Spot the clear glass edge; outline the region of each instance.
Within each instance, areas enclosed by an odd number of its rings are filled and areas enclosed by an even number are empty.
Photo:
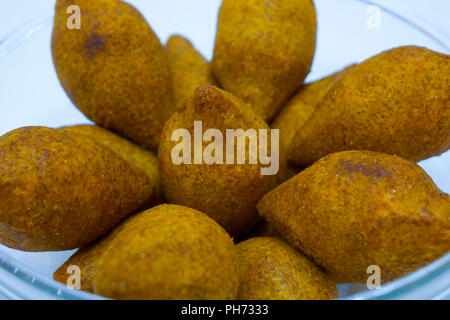
[[[15,277],[26,285],[30,285],[36,287],[49,294],[54,296],[59,299],[79,300],[80,299],[90,300],[95,299],[106,299],[102,297],[82,291],[71,289],[64,285],[44,276],[40,275],[29,267],[19,261],[0,251],[0,268],[4,271]],[[18,292],[15,292],[14,289],[7,286],[3,286],[7,288],[14,297],[12,298],[23,299],[30,298]],[[2,289],[2,283],[0,278],[0,290]]]

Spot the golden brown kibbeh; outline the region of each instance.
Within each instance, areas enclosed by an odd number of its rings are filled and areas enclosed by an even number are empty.
[[[102,126],[117,132],[139,144],[143,144],[151,149],[156,150],[164,123],[175,110],[169,66],[161,43],[143,17],[133,6],[118,0],[58,0],[56,4],[54,26],[52,38],[52,52],[54,65],[61,84],[72,101],[87,117]],[[66,11],[70,5],[78,5],[81,10],[81,30],[67,28],[68,15]]]
[[[25,251],[53,251],[74,249],[85,245],[97,239],[112,228],[118,221],[137,210],[151,197],[152,185],[145,172],[129,164],[115,153],[97,143],[93,139],[77,133],[42,127],[23,127],[10,132],[0,137],[0,242],[8,247]]]
[[[108,247],[112,240],[117,236],[120,231],[124,229],[135,220],[140,218],[140,214],[135,214],[122,221],[111,231],[99,239],[79,249],[61,266],[54,272],[53,276],[54,280],[66,285],[67,285],[68,281],[72,274],[68,272],[68,268],[74,265],[80,267],[80,290],[81,290],[91,293],[95,293],[93,282],[95,274],[97,270],[97,262]]]
[[[266,237],[258,237],[247,240],[236,245],[237,255],[240,265],[240,284],[238,296],[238,300],[324,300],[337,298],[338,292],[335,284],[321,269],[295,249],[291,247],[284,241],[276,238]]]
[[[280,165],[280,170],[277,177],[278,184],[280,184],[293,176],[305,168],[296,167],[289,163],[287,159],[289,146],[298,131],[312,115],[316,109],[317,105],[324,97],[337,81],[349,72],[355,65],[351,65],[342,70],[322,79],[304,86],[292,97],[288,104],[284,107],[271,124],[271,128],[275,129],[279,129],[280,139],[279,155]]]
[[[157,157],[155,153],[149,150],[144,149],[130,141],[108,130],[95,125],[76,125],[60,128],[63,129],[83,134],[93,139],[97,142],[110,149],[116,153],[129,163],[136,166],[146,172],[152,184],[152,195],[148,202],[149,207],[163,202],[162,190]]]
[[[428,175],[415,163],[396,156],[368,151],[346,151],[328,155],[264,196],[258,204],[259,213],[265,218],[295,247],[314,260],[339,282],[366,282],[369,275],[365,272],[370,265],[378,265],[381,270],[381,281],[387,282],[425,265],[444,254],[450,250],[450,196],[439,190]]]
[[[213,128],[218,130],[222,133],[224,146],[229,142],[226,138],[226,129],[255,129],[265,129],[269,131],[268,125],[239,100],[230,94],[213,86],[204,85],[196,89],[194,93],[186,102],[183,107],[174,114],[165,125],[158,153],[163,189],[165,197],[168,202],[187,206],[202,211],[214,219],[232,235],[236,235],[243,232],[258,221],[259,217],[255,206],[258,200],[266,193],[273,188],[275,181],[275,175],[262,175],[260,169],[267,166],[258,163],[249,165],[249,145],[248,140],[245,146],[245,164],[237,164],[237,148],[239,144],[234,137],[235,145],[233,156],[234,164],[227,163],[225,150],[218,148],[224,152],[221,156],[218,150],[216,155],[223,164],[217,163],[208,164],[204,161],[200,164],[195,164],[191,159],[191,164],[175,164],[172,158],[174,150],[181,144],[186,144],[184,137],[182,143],[177,140],[172,140],[173,133],[178,129],[183,128],[189,131],[190,136],[194,138],[194,121],[202,121],[202,127],[204,132]],[[203,155],[207,153],[211,143],[203,140],[201,149],[193,146],[190,159],[194,158],[194,152],[202,151]],[[271,150],[271,135],[268,131],[268,150]],[[263,147],[263,142],[256,147]],[[195,143],[193,138],[192,145]]]
[[[235,255],[234,243],[228,234],[214,221],[204,214],[196,210],[176,205],[160,205],[144,212],[133,218],[114,238],[98,262],[96,274],[94,278],[94,286],[97,294],[111,298],[120,299],[166,299],[170,300],[199,299],[213,300],[220,299],[236,299],[239,285],[239,270]]]
[[[106,249],[113,238],[119,232],[117,227],[105,236],[98,240],[79,249],[61,266],[53,273],[53,279],[67,286],[72,274],[68,272],[71,266],[76,266],[80,268],[80,290],[90,293],[95,293],[93,285],[93,281],[97,267],[97,263],[101,255]]]
[[[210,63],[196,50],[188,39],[178,35],[175,35],[170,37],[165,46],[166,55],[168,59],[171,72],[174,94],[174,99],[177,109],[182,106],[185,100],[190,97],[196,88],[201,85],[208,84],[215,85],[215,81],[211,71]]]
[[[410,46],[397,48],[382,53],[360,64],[339,80],[322,101],[313,115],[296,134],[289,148],[288,160],[298,166],[306,167],[329,153],[347,150],[370,150],[397,155],[416,162],[442,153],[450,148],[450,56],[419,47]]]
[[[314,3],[310,0],[274,0],[270,1],[258,0],[223,0],[219,13],[217,30],[212,68],[214,75],[223,88],[253,107],[254,111],[266,121],[270,122],[291,96],[301,87],[306,76],[309,72],[315,52],[317,23]]]

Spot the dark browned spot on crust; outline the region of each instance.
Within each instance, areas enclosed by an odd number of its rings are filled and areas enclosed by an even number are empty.
[[[357,173],[359,172],[366,176],[370,177],[379,178],[391,177],[392,176],[391,172],[387,169],[383,167],[372,167],[361,164],[357,164],[355,163],[351,160],[340,160],[339,163],[339,168],[348,173]]]
[[[85,34],[85,42],[84,46],[86,50],[85,54],[84,55],[89,58],[92,59],[98,52],[103,51],[105,50],[106,44],[110,36],[111,35],[105,34],[100,34],[94,33],[92,34]]]

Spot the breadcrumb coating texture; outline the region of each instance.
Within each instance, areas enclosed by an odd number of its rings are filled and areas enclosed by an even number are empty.
[[[450,56],[432,51],[421,47],[407,46],[393,49],[382,53],[356,66],[346,75],[340,79],[319,105],[315,113],[297,133],[289,148],[288,155],[289,161],[296,165],[306,167],[329,153],[347,150],[371,150],[396,155],[416,162],[430,157],[439,155],[450,148]]]
[[[294,166],[288,162],[288,149],[298,130],[300,130],[313,114],[316,109],[318,104],[325,96],[338,80],[348,73],[355,66],[352,65],[327,77],[312,83],[308,84],[303,87],[291,98],[289,102],[280,112],[271,124],[271,128],[275,129],[279,129],[280,139],[280,144],[279,149],[280,153],[280,170],[277,177],[278,184],[280,184],[293,176],[304,168]]]
[[[223,299],[236,299],[239,285],[239,271],[235,253],[234,243],[228,234],[213,220],[199,211],[182,206],[174,205],[160,205],[144,212],[133,218],[112,241],[98,262],[94,282],[95,292],[103,296],[118,299],[188,299],[206,299],[210,300]]]
[[[236,247],[238,259],[240,262],[240,283],[238,299],[243,300],[324,300],[337,298],[338,294],[336,284],[317,266],[300,253],[290,246],[284,241],[276,238],[264,237],[255,237],[240,243]]]
[[[223,88],[250,105],[256,113],[266,121],[270,122],[291,96],[301,87],[306,76],[309,72],[315,52],[317,23],[314,3],[310,0],[250,0],[246,1],[236,0],[224,0],[219,11],[217,30],[212,68],[214,75]]]
[[[188,39],[178,35],[175,35],[170,37],[165,46],[166,55],[168,59],[171,72],[174,94],[174,98],[177,109],[181,107],[187,98],[191,96],[196,88],[201,85],[216,85],[216,82],[212,74],[210,63],[196,50]]]
[[[164,129],[158,154],[164,194],[168,202],[188,206],[204,212],[215,220],[231,234],[236,235],[243,232],[258,221],[259,217],[255,207],[258,200],[266,193],[274,187],[275,175],[261,175],[261,164],[249,164],[248,157],[248,145],[246,145],[246,164],[222,164],[174,164],[172,160],[172,150],[180,142],[170,140],[175,129],[186,128],[194,138],[194,121],[202,121],[203,130],[214,128],[219,130],[225,138],[227,129],[264,129],[269,130],[269,126],[238,99],[228,93],[213,86],[204,85],[196,89],[194,93],[178,111],[169,119]],[[209,143],[203,141],[202,152]],[[270,151],[270,132],[267,145]],[[192,158],[196,147],[192,146]]]
[[[97,143],[89,137],[76,133],[58,129],[51,129],[43,127],[24,127],[12,131],[0,137],[0,240],[2,244],[14,249],[26,251],[50,251],[74,249],[94,241],[112,228],[120,220],[141,207],[153,195],[151,182],[145,172],[129,164],[115,153]]]
[[[55,9],[55,18],[52,39],[52,52],[54,65],[61,84],[72,101],[89,119],[130,139],[139,144],[143,144],[151,149],[156,150],[164,123],[175,111],[169,65],[160,41],[142,16],[134,7],[122,1],[116,0],[58,0]],[[70,30],[66,27],[67,15],[66,10],[69,5],[78,5],[81,10],[81,29]]]
[[[381,281],[387,282],[417,269],[438,258],[450,250],[450,196],[439,190],[428,175],[415,163],[395,156],[368,151],[346,151],[328,155],[269,193],[258,204],[259,213],[271,223],[290,243],[321,266],[339,282],[366,282],[369,275],[365,272],[370,265],[378,265],[381,270]]]
[[[149,206],[160,204],[163,200],[162,190],[157,157],[153,151],[147,150],[120,136],[108,130],[95,125],[74,125],[76,126],[63,127],[62,129],[71,131],[83,134],[93,139],[97,142],[110,149],[116,153],[129,163],[136,166],[146,172],[152,184],[152,195],[148,202]]]

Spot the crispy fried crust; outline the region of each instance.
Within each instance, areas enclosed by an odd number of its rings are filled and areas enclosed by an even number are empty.
[[[0,242],[11,248],[27,251],[50,251],[74,249],[92,242],[108,231],[120,220],[142,206],[152,195],[152,185],[144,171],[130,165],[115,153],[97,143],[93,139],[77,133],[40,127],[24,127],[8,133],[0,138],[0,204]]]
[[[180,142],[170,140],[175,129],[186,128],[194,138],[193,127],[195,121],[202,121],[204,131],[211,128],[221,130],[225,146],[226,129],[269,129],[268,125],[240,101],[230,94],[212,86],[200,86],[186,102],[182,108],[175,113],[167,123],[164,129],[158,154],[164,194],[168,202],[184,205],[197,209],[207,214],[219,223],[232,235],[236,235],[244,231],[258,221],[258,216],[255,206],[258,200],[274,186],[275,176],[262,176],[260,170],[263,165],[257,164],[239,164],[208,164],[185,164],[175,165],[171,159],[172,149]],[[209,144],[204,142],[202,150]],[[194,149],[192,144],[192,154]],[[248,151],[246,155],[248,160]]]
[[[238,299],[243,300],[321,300],[337,298],[337,291],[336,284],[316,265],[281,239],[266,237],[256,237],[240,243],[236,246],[237,256],[240,263],[240,283]]]
[[[156,150],[164,123],[175,110],[169,67],[162,45],[157,37],[141,15],[135,8],[124,2],[116,0],[59,0],[56,5],[54,26],[52,38],[52,52],[54,64],[60,81],[71,100],[89,119],[134,141]],[[81,10],[82,25],[80,30],[70,30],[65,26],[68,16],[66,12],[69,5],[78,5]]]
[[[194,91],[198,86],[208,84],[215,85],[216,83],[211,71],[210,63],[194,48],[190,41],[183,37],[178,35],[175,35],[170,37],[165,46],[165,51],[168,59],[171,72],[174,94],[174,98],[177,109],[181,107],[186,99],[192,95]]]
[[[236,299],[239,283],[239,271],[236,259],[233,241],[223,229],[218,224],[201,212],[186,207],[175,205],[160,205],[133,217],[112,241],[98,262],[94,282],[95,292],[103,296],[120,299]]]
[[[163,198],[157,157],[155,153],[149,150],[147,150],[120,136],[106,129],[93,125],[74,125],[76,126],[63,127],[62,129],[80,133],[92,138],[102,145],[107,147],[116,153],[129,163],[138,167],[146,172],[151,181],[153,190],[151,198],[148,201],[148,206],[153,206],[163,202]]]
[[[351,65],[342,70],[322,79],[304,86],[292,97],[288,104],[284,107],[271,124],[271,128],[280,130],[280,170],[277,177],[278,184],[280,184],[293,176],[304,168],[294,166],[288,162],[288,149],[298,130],[302,128],[307,121],[313,114],[318,104],[325,96],[338,80],[348,73],[355,65]]]
[[[289,148],[288,155],[289,160],[296,165],[305,167],[329,153],[347,150],[370,150],[397,155],[416,162],[442,153],[450,148],[450,56],[431,51],[425,48],[409,46],[396,48],[382,53],[362,63],[351,70],[347,75],[340,79],[319,105],[315,113],[297,133]]]
[[[439,190],[428,175],[413,162],[394,156],[367,151],[347,151],[328,155],[269,193],[258,204],[259,213],[265,218],[294,246],[308,256],[334,276],[338,282],[365,282],[369,275],[365,272],[370,265],[378,265],[381,269],[382,282],[389,281],[425,265],[450,250],[450,196]]]
[[[220,8],[212,67],[214,75],[223,88],[253,107],[254,111],[265,120],[269,122],[302,84],[310,69],[315,52],[316,32],[316,15],[314,5],[311,0],[274,0],[270,1],[256,0],[224,0]]]

